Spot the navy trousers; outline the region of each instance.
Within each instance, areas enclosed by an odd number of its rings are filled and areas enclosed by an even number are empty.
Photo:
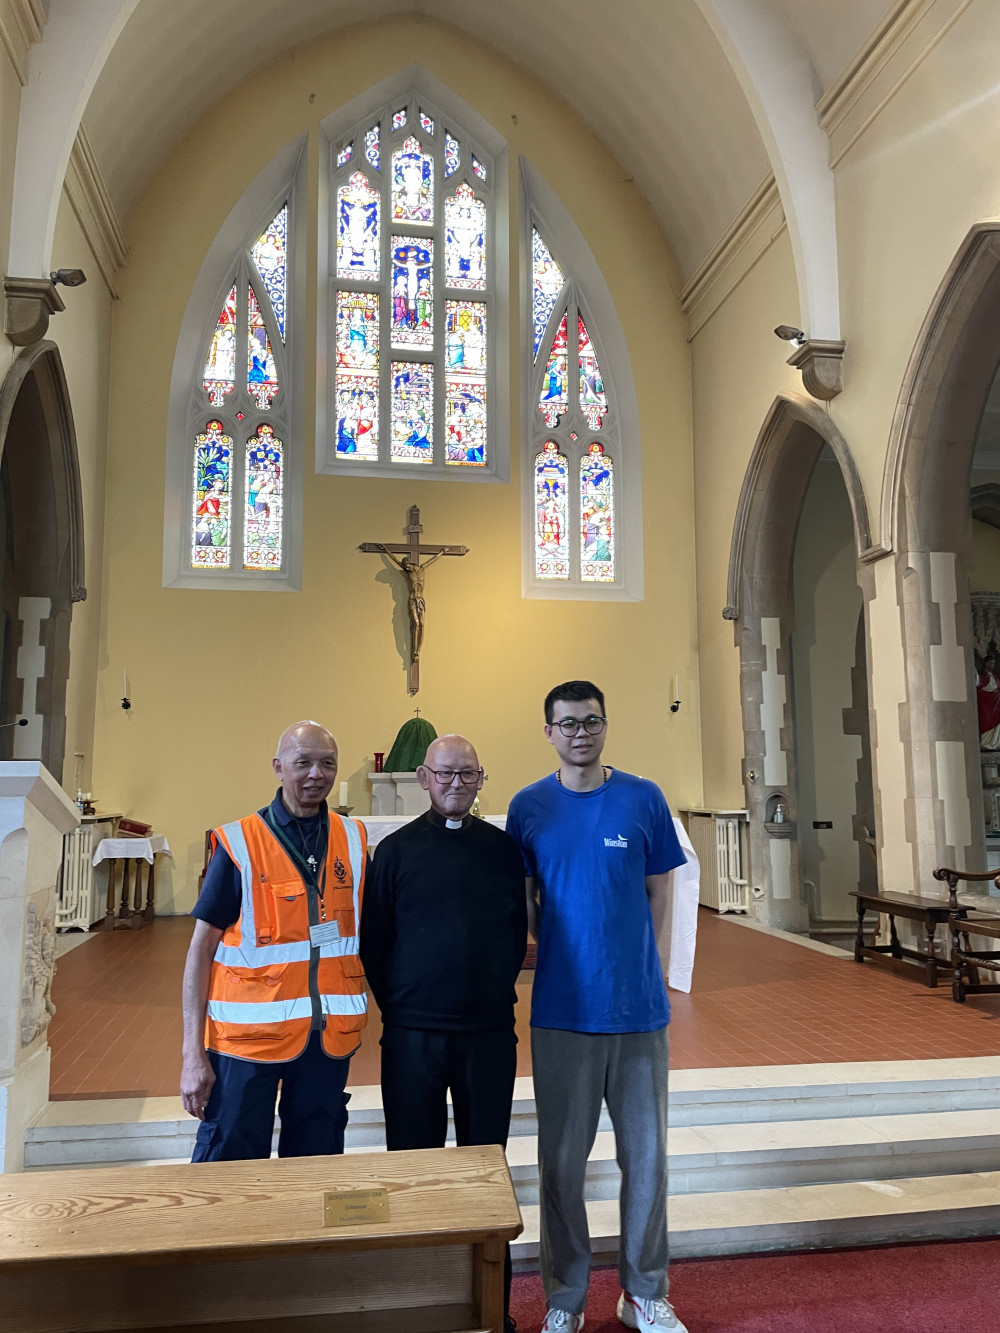
[[[349,1095],[344,1093],[350,1058],[334,1059],[323,1052],[321,1033],[312,1031],[305,1051],[293,1061],[272,1063],[251,1062],[209,1051],[207,1055],[217,1076],[197,1136],[192,1162],[266,1158],[270,1156],[276,1102],[280,1085],[278,1156],[289,1157],[343,1153]]]

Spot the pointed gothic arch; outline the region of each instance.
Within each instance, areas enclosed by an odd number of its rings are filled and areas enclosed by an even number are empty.
[[[903,377],[890,434],[883,483],[881,525],[891,540],[906,678],[906,701],[899,714],[907,788],[904,810],[905,837],[911,846],[914,882],[922,892],[933,892],[932,868],[940,863],[984,869],[984,835],[980,813],[981,777],[973,682],[972,633],[967,594],[968,563],[972,546],[970,474],[980,420],[1000,362],[1000,328],[995,317],[1000,300],[1000,221],[973,225],[946,271],[921,327]]]
[[[798,849],[795,837],[773,836],[765,826],[778,800],[783,800],[794,828],[798,785],[795,727],[792,709],[790,639],[794,624],[793,561],[799,518],[815,465],[826,444],[838,463],[851,507],[858,563],[872,558],[867,508],[857,468],[846,440],[823,409],[801,395],[780,394],[769,409],[749,460],[735,515],[724,618],[734,621],[735,642],[739,650],[744,739],[744,774],[749,823],[750,859],[755,884],[765,889],[765,909],[772,925],[803,930],[808,923],[798,898]]]
[[[28,726],[0,730],[0,757],[40,758],[59,781],[62,774],[66,728],[65,707],[69,665],[70,622],[74,603],[85,599],[83,506],[76,436],[63,366],[56,343],[41,340],[20,354],[0,387],[0,653],[0,720],[8,723],[20,716],[28,717]]]

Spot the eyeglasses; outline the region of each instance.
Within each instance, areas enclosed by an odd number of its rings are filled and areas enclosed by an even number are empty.
[[[563,736],[568,738],[577,734],[581,728],[587,735],[598,735],[606,725],[607,717],[593,714],[581,719],[575,718],[564,718],[552,724],[559,729]]]
[[[456,777],[464,785],[473,785],[477,784],[484,770],[480,769],[446,770],[437,770],[427,769],[440,784],[447,785],[452,785]]]

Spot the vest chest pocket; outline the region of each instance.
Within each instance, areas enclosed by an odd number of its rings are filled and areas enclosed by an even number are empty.
[[[272,928],[272,943],[289,943],[308,938],[308,910],[305,888],[301,880],[272,881],[262,887]],[[258,930],[259,943],[265,942],[260,937],[263,931]]]
[[[357,933],[353,901],[353,890],[349,888],[333,887],[328,885],[325,896],[325,904],[328,917],[337,921],[340,932],[341,938],[352,937]]]

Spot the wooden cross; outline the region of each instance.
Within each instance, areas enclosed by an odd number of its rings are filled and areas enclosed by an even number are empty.
[[[408,585],[408,610],[411,632],[411,647],[408,682],[408,693],[415,694],[419,689],[419,658],[423,640],[426,611],[424,580],[426,568],[442,556],[465,556],[469,550],[466,546],[422,545],[420,541],[422,530],[419,507],[415,505],[409,509],[409,520],[406,530],[409,535],[408,543],[362,542],[358,549],[363,552],[383,554],[403,573]],[[431,557],[421,563],[421,556]]]

